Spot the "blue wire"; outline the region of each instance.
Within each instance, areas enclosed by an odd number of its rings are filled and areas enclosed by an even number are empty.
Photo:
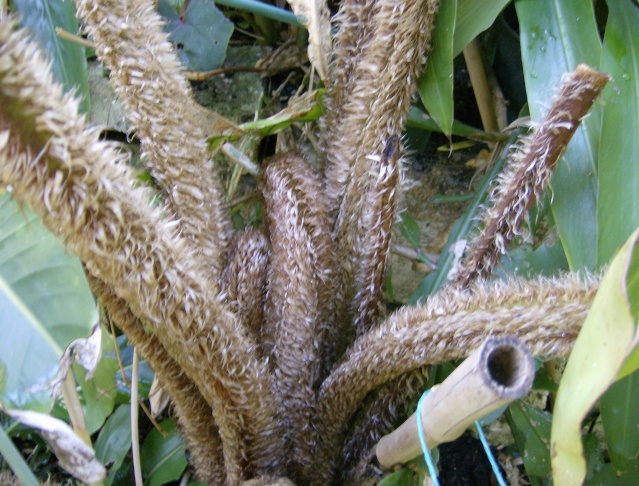
[[[440,486],[437,476],[437,471],[435,467],[429,450],[427,446],[426,441],[424,437],[423,432],[421,417],[421,409],[423,400],[427,396],[430,391],[430,388],[422,395],[418,403],[417,410],[417,422],[418,434],[422,450],[429,472],[431,478],[434,486]]]
[[[508,486],[501,473],[498,465],[490,449],[490,445],[488,443],[486,439],[479,421],[475,421],[475,425],[478,432],[480,440],[483,446],[496,478],[500,486]]]
[[[433,462],[433,460],[424,437],[421,416],[421,410],[423,401],[430,392],[430,389],[424,392],[419,401],[417,407],[416,416],[419,440],[428,470],[434,486],[440,486],[437,476],[437,471]],[[500,486],[508,486],[501,473],[498,465],[490,449],[490,446],[487,441],[482,428],[478,419],[475,424],[480,439],[497,480]]]

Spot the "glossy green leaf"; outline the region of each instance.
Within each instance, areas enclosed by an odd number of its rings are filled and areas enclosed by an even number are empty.
[[[96,306],[90,292],[79,260],[70,254],[27,207],[20,208],[8,194],[0,194],[0,335],[5,337],[0,340],[0,371],[3,376],[0,400],[14,408],[31,408],[45,412],[52,402],[47,390],[36,391],[32,387],[37,384],[42,385],[54,377],[58,367],[58,362],[66,347],[75,339],[89,336],[98,317]]]
[[[618,473],[612,463],[605,464],[600,470],[596,472],[590,480],[586,480],[584,484],[586,486],[636,486],[639,475],[639,458],[636,458],[629,462],[627,470],[623,473]]]
[[[621,472],[627,470],[627,463],[639,455],[639,406],[639,370],[614,383],[610,387],[602,396],[600,402],[600,410],[610,457],[617,470]]]
[[[109,471],[107,477],[103,482],[105,486],[110,486],[114,479],[114,477],[122,465],[126,456],[131,448],[131,432],[130,405],[120,405],[109,418],[100,432],[95,444],[96,458],[106,466]]]
[[[455,28],[453,47],[453,58],[460,54],[466,45],[482,32],[489,28],[503,9],[512,0],[458,0]]]
[[[440,5],[432,40],[433,50],[428,60],[425,73],[421,77],[418,84],[418,88],[421,99],[429,114],[433,118],[444,134],[450,135],[454,116],[453,91],[453,40],[455,29],[455,20],[457,4],[457,0],[447,0]]]
[[[130,390],[130,385],[132,376],[133,348],[124,334],[117,338],[117,342],[119,349],[121,364],[124,371],[126,380],[122,376],[120,368],[119,367],[115,375],[117,385],[118,395],[116,399],[116,403],[128,403],[131,401]],[[154,377],[154,373],[146,360],[140,360],[138,371],[138,394],[140,398],[147,400]]]
[[[186,469],[187,463],[185,456],[185,444],[183,439],[176,428],[173,419],[167,419],[160,424],[162,428],[168,435],[165,438],[157,429],[153,429],[148,435],[141,449],[141,455],[142,469],[145,479],[145,484],[152,486],[158,486],[168,482],[178,480]]]
[[[61,39],[55,32],[56,26],[72,34],[79,34],[79,26],[75,14],[74,2],[66,0],[15,0],[13,4],[20,17],[20,24],[31,31],[41,45],[50,55],[52,62],[52,71],[56,80],[64,86],[65,91],[76,89],[76,93],[82,97],[81,111],[89,112],[89,91],[87,77],[87,65],[84,47],[72,42]]]
[[[533,121],[540,122],[550,105],[549,99],[557,93],[563,75],[573,71],[578,64],[585,63],[594,68],[598,68],[601,48],[591,0],[515,0],[520,27],[522,59],[530,113]],[[593,269],[597,262],[597,158],[601,120],[601,106],[596,104],[573,137],[552,178],[551,187],[553,191],[552,208],[556,223],[571,269],[588,268]]]
[[[609,15],[604,40],[601,62],[601,70],[613,76],[603,94],[603,122],[599,155],[599,190],[598,213],[599,233],[598,262],[601,267],[606,264],[632,231],[639,226],[639,29],[639,7],[630,0],[609,1]]]
[[[586,468],[581,441],[581,423],[593,405],[617,377],[626,356],[632,348],[635,336],[635,325],[628,299],[626,283],[626,275],[636,248],[639,231],[635,231],[613,260],[602,281],[589,313],[577,339],[568,361],[560,384],[555,403],[552,436],[553,477],[556,483],[569,486],[581,484],[586,474]]]
[[[96,370],[90,379],[86,379],[87,371],[78,365],[74,365],[74,374],[79,385],[84,403],[85,422],[90,435],[96,432],[103,424],[106,419],[113,411],[117,392],[116,383],[116,373],[120,367],[114,355],[114,344],[110,334],[104,331],[102,341],[102,354]]]
[[[160,1],[159,12],[166,17],[168,21],[166,28],[177,47],[179,56],[186,68],[190,70],[201,71],[208,71],[221,67],[225,59],[227,46],[234,28],[233,24],[215,5],[212,0],[191,0],[182,16],[178,15],[174,8],[165,1]]]
[[[549,476],[551,471],[550,450],[551,415],[522,402],[515,402],[509,406],[505,416],[510,426],[518,448],[522,456],[527,474],[544,478]]]

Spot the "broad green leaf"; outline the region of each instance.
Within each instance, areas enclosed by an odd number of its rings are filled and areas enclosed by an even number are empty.
[[[100,432],[95,444],[96,458],[105,465],[110,465],[109,471],[107,477],[103,482],[105,486],[110,486],[113,481],[115,475],[122,465],[126,456],[131,448],[131,434],[130,405],[120,405],[109,418]]]
[[[215,5],[212,0],[191,0],[182,16],[178,15],[173,7],[164,1],[160,1],[159,6],[160,13],[166,17],[168,21],[166,28],[177,48],[179,56],[186,68],[190,70],[201,71],[208,71],[221,67],[226,56],[227,45],[234,28],[233,24]]]
[[[617,486],[636,486],[639,475],[639,458],[636,458],[629,462],[627,471],[621,474],[616,471],[614,465],[611,463],[605,464],[600,470],[596,472],[592,478],[584,483],[587,486],[608,486],[612,485]]]
[[[578,64],[585,63],[594,68],[598,68],[601,49],[591,0],[516,0],[515,4],[519,20],[523,66],[530,113],[533,121],[540,122],[550,105],[549,99],[556,95],[563,75],[573,71]],[[552,207],[556,223],[571,269],[595,268],[597,261],[597,157],[601,120],[601,106],[596,104],[573,137],[552,178],[551,187],[553,192]]]
[[[628,0],[609,1],[609,15],[605,33],[600,69],[613,77],[603,92],[603,122],[599,152],[599,189],[598,212],[599,233],[598,264],[603,267],[632,231],[639,226],[639,21],[639,9],[636,4]]]
[[[553,276],[569,269],[563,248],[560,243],[556,243],[549,247],[545,243],[533,250],[533,248],[521,246],[508,253],[502,260],[501,264],[501,268],[496,271],[497,274],[501,274],[503,268],[503,274],[508,275],[517,275],[530,278],[532,276],[538,275]]]
[[[116,398],[116,403],[130,403],[131,399],[130,392],[130,386],[132,375],[132,365],[134,348],[129,343],[125,335],[122,335],[117,338],[117,344],[119,347],[119,351],[122,368],[126,376],[123,377],[119,367],[115,375],[117,385],[118,395]],[[138,396],[145,401],[148,397],[154,377],[154,373],[146,360],[140,360],[138,371]]]
[[[453,90],[453,40],[455,29],[455,20],[457,4],[457,0],[447,0],[440,5],[432,40],[433,50],[428,60],[425,73],[421,76],[418,85],[420,97],[429,114],[445,134],[450,136],[454,117]]]
[[[87,78],[87,65],[84,47],[72,42],[61,39],[55,32],[56,26],[72,34],[79,34],[79,28],[75,13],[74,2],[66,0],[16,0],[12,3],[19,14],[20,24],[31,31],[40,44],[49,54],[52,61],[52,71],[55,79],[63,85],[65,91],[75,90],[83,99],[79,109],[83,112],[89,112],[89,92]]]
[[[27,207],[19,207],[8,193],[0,194],[0,335],[5,337],[0,342],[0,369],[3,376],[0,400],[14,408],[31,408],[44,411],[50,407],[51,399],[47,390],[35,391],[32,386],[42,385],[54,377],[58,367],[58,362],[67,346],[75,339],[88,336],[97,320],[97,311],[79,260],[70,254]]]
[[[586,472],[580,434],[582,421],[597,400],[617,377],[625,358],[632,348],[635,335],[635,326],[628,299],[626,283],[626,274],[635,250],[639,233],[639,229],[632,235],[613,260],[601,283],[592,305],[591,309],[576,341],[562,378],[556,398],[551,438],[552,442],[553,476],[555,483],[569,486],[583,483]]]
[[[465,46],[478,35],[489,28],[503,9],[512,0],[458,0],[453,47],[453,58],[461,53]]]
[[[601,443],[597,436],[593,433],[586,433],[583,437],[584,456],[585,456],[587,463],[587,469],[586,482],[598,473],[605,465],[602,454],[602,450]]]
[[[627,463],[639,455],[639,406],[639,370],[614,383],[610,387],[602,396],[600,402],[600,410],[607,444],[611,460],[619,472],[627,470]]]
[[[168,435],[165,438],[157,429],[153,429],[147,436],[141,449],[141,457],[142,469],[145,479],[145,484],[152,486],[158,486],[179,479],[183,473],[187,465],[185,454],[185,445],[183,439],[176,428],[173,419],[168,419],[163,421],[160,425]]]
[[[519,401],[509,405],[506,415],[518,448],[522,456],[527,474],[544,478],[549,476],[551,471],[550,448],[551,415]]]
[[[74,365],[74,373],[81,390],[81,394],[84,402],[84,410],[86,423],[89,434],[92,434],[100,429],[106,419],[113,412],[117,392],[116,383],[116,373],[119,368],[117,360],[113,355],[114,345],[110,332],[103,332],[101,359],[91,379],[86,379],[87,371],[78,365]]]

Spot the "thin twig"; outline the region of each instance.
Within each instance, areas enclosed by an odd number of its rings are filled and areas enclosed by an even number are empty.
[[[90,49],[95,49],[96,46],[95,43],[89,41],[79,36],[73,34],[59,27],[55,28],[56,35],[62,39],[75,43]]]
[[[193,71],[186,71],[185,74],[186,78],[190,81],[202,81],[214,76],[238,73],[239,72],[262,72],[265,70],[259,67],[249,66],[236,66],[234,67],[220,68],[208,71],[203,72]]]

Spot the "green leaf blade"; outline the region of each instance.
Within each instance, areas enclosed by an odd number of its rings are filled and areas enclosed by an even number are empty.
[[[32,386],[44,384],[54,376],[58,366],[58,362],[68,344],[75,339],[88,336],[97,318],[97,310],[79,261],[67,252],[57,240],[27,208],[20,208],[7,193],[0,195],[0,335],[8,337],[0,341],[0,360],[2,364],[4,377],[0,400],[19,408],[31,408],[42,411],[49,408],[51,399],[46,392],[34,392]]]
[[[563,375],[556,398],[551,436],[553,476],[556,484],[575,485],[583,483],[586,472],[586,468],[580,434],[582,421],[594,404],[616,378],[635,338],[635,327],[626,290],[626,275],[634,253],[639,250],[637,246],[639,229],[631,237],[613,260],[603,279],[586,320],[575,343]]]
[[[234,29],[234,24],[209,0],[191,0],[182,18],[176,14],[172,7],[165,2],[160,2],[160,12],[167,17],[168,22],[166,28],[177,47],[180,58],[188,70],[207,71],[221,67],[225,59],[227,46]]]
[[[639,455],[639,408],[637,404],[639,400],[639,372],[635,372],[612,384],[600,399],[600,409],[606,440],[612,462],[619,473],[628,470],[628,463]]]
[[[453,86],[453,43],[455,28],[455,19],[457,7],[457,0],[451,0],[442,3],[439,10],[433,35],[433,51],[427,62],[426,72],[420,78],[418,88],[421,99],[429,113],[441,129],[444,134],[450,136],[454,117]]]
[[[107,420],[104,426],[101,430],[95,445],[96,458],[104,465],[111,465],[107,477],[103,482],[105,486],[110,486],[113,482],[117,473],[122,466],[127,455],[131,447],[131,410],[130,405],[121,405],[115,411]]]
[[[74,2],[62,0],[14,0],[14,7],[20,15],[20,22],[22,26],[30,30],[40,43],[43,48],[50,54],[52,62],[52,71],[55,79],[63,85],[65,92],[74,90],[83,99],[79,107],[82,112],[88,112],[90,102],[87,75],[87,65],[84,47],[72,42],[61,39],[54,30],[58,27],[72,34],[78,34],[79,26],[75,14]]]
[[[184,441],[176,427],[173,419],[167,419],[160,424],[163,430],[168,434],[164,438],[156,428],[150,432],[145,440],[141,450],[142,471],[149,486],[159,486],[168,482],[178,480],[186,469],[187,463],[185,456],[185,446]]]
[[[490,0],[486,1],[470,0],[458,0],[453,47],[453,58],[460,54],[466,45],[482,32],[486,30],[492,25],[499,14],[511,0]]]
[[[612,79],[602,94],[603,100],[603,120],[601,142],[599,149],[599,190],[598,213],[599,234],[598,249],[598,264],[602,266],[608,263],[613,254],[639,225],[639,147],[636,142],[639,138],[639,35],[639,9],[630,1],[616,1],[609,4],[609,16],[604,41],[601,63],[601,69],[611,75]]]

